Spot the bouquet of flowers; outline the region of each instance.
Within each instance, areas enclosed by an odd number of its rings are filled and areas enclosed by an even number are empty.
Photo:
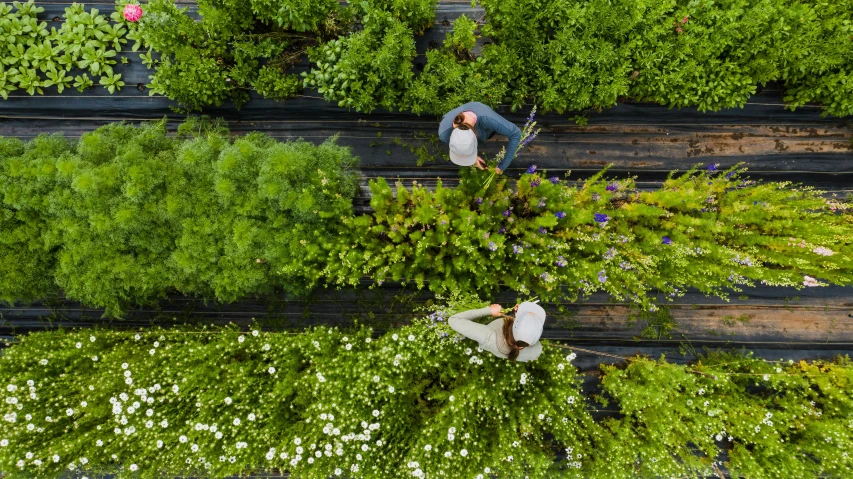
[[[516,151],[516,157],[522,149],[533,141],[539,133],[540,129],[534,129],[536,125],[535,119],[536,108],[535,104],[522,130],[522,136]],[[506,155],[506,149],[504,146],[495,157],[496,164],[499,164]],[[488,188],[494,178],[496,174],[493,170],[483,185],[484,190]]]

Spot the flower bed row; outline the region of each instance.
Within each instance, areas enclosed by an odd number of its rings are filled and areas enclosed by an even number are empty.
[[[250,295],[284,290],[299,293],[322,284],[355,285],[367,275],[376,282],[406,280],[437,292],[459,290],[490,294],[503,286],[547,300],[575,298],[598,290],[653,310],[657,291],[670,300],[690,288],[725,297],[727,290],[757,283],[789,286],[848,285],[853,283],[853,210],[846,204],[821,197],[818,191],[785,183],[757,183],[742,177],[742,169],[716,170],[716,165],[671,176],[658,191],[638,191],[632,179],[609,181],[600,172],[578,187],[530,168],[518,181],[501,177],[483,188],[486,173],[466,169],[457,188],[397,187],[396,193],[383,179],[370,181],[372,214],[354,215],[351,201],[357,189],[356,158],[331,140],[317,147],[303,141],[280,143],[258,132],[232,140],[219,124],[191,119],[174,137],[167,136],[163,122],[140,127],[118,124],[103,127],[73,142],[58,136],[43,136],[26,143],[12,138],[0,139],[0,190],[3,195],[0,248],[0,298],[8,302],[42,298],[61,288],[68,297],[106,308],[109,315],[120,315],[124,305],[152,302],[173,290],[231,301]]]
[[[91,478],[115,472],[118,478],[155,478],[180,475],[218,478],[260,470],[287,471],[298,477],[430,478],[443,477],[482,479],[486,477],[574,478],[709,477],[726,468],[732,476],[758,479],[840,477],[853,475],[853,367],[847,358],[810,362],[774,362],[736,354],[714,353],[689,366],[638,357],[621,366],[601,366],[600,393],[586,398],[570,352],[546,341],[540,359],[530,363],[512,363],[483,352],[466,340],[459,340],[444,322],[448,312],[440,312],[374,339],[370,330],[344,331],[322,327],[294,334],[236,330],[145,330],[138,333],[100,330],[56,331],[31,334],[5,350],[0,362],[3,419],[0,423],[0,468],[7,477],[60,477],[68,470],[81,470]],[[595,420],[591,414],[599,407],[615,415]]]
[[[69,8],[62,29],[51,33],[35,16],[41,11],[31,1],[15,11],[8,7],[0,15],[7,27],[10,53],[4,62],[9,68],[0,73],[0,96],[20,87],[32,94],[48,86],[87,88],[93,85],[86,75],[66,76],[75,66],[101,76],[100,84],[112,92],[125,84],[111,69],[116,49],[128,39],[136,40],[133,50],[146,49],[140,60],[153,70],[149,92],[163,94],[190,111],[231,100],[237,107],[248,101],[250,88],[267,98],[282,100],[315,86],[325,98],[341,106],[368,112],[378,107],[439,114],[474,99],[491,105],[536,103],[546,111],[573,111],[614,106],[618,98],[629,97],[675,107],[695,106],[704,111],[744,105],[759,85],[778,80],[785,87],[785,100],[792,109],[810,102],[820,103],[828,115],[853,115],[853,29],[853,0],[839,0],[828,4],[787,0],[729,0],[722,2],[607,0],[544,2],[540,0],[481,0],[486,13],[481,34],[489,41],[474,56],[471,52],[478,39],[478,23],[462,15],[442,45],[427,52],[426,66],[415,75],[415,36],[434,23],[436,0],[356,1],[344,6],[333,0],[306,2],[300,0],[200,1],[193,15],[170,0],[153,0],[142,4],[144,14],[121,15],[128,0],[117,0],[112,25],[94,10],[87,14],[80,5]],[[289,71],[307,55],[314,65],[303,79]]]

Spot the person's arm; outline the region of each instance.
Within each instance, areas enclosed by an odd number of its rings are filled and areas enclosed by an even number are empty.
[[[451,135],[454,129],[451,122],[449,127],[443,129],[441,124],[439,130],[439,140],[445,143],[449,143]]]
[[[448,320],[449,326],[455,331],[470,339],[474,340],[478,343],[483,343],[492,331],[487,325],[474,322],[471,320],[487,316],[492,316],[492,310],[488,307],[478,309],[465,311],[451,316]]]
[[[506,154],[502,162],[497,166],[501,171],[505,171],[513,159],[521,139],[521,130],[516,126],[496,113],[489,112],[489,115],[483,115],[482,119],[477,119],[482,122],[482,126],[508,138],[509,142],[506,148]]]

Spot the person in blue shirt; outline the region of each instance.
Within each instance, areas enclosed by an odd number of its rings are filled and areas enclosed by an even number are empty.
[[[478,156],[477,151],[478,142],[484,142],[496,133],[508,137],[509,143],[506,148],[506,154],[504,158],[494,171],[500,175],[509,165],[514,157],[520,141],[522,132],[519,128],[498,114],[487,105],[477,102],[469,102],[445,114],[439,126],[439,140],[449,144],[451,162],[463,166],[474,166],[480,169],[485,169],[485,162]]]

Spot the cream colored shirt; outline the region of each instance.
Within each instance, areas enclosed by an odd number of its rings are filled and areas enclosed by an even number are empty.
[[[508,357],[499,347],[499,343],[505,350],[509,349],[504,343],[502,330],[504,318],[498,318],[486,325],[471,320],[492,315],[490,307],[479,309],[466,311],[455,314],[448,319],[448,323],[453,330],[470,339],[477,341],[480,348],[502,358]],[[531,361],[537,359],[541,353],[542,347],[541,343],[537,341],[536,343],[520,351],[516,361],[522,362]]]

